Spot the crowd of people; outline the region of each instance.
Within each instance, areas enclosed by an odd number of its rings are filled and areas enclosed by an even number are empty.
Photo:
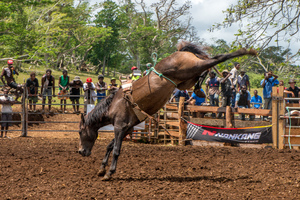
[[[281,86],[285,85],[284,84],[283,80],[278,81],[278,76],[271,71],[264,73],[264,79],[262,79],[260,84],[263,89],[263,98],[258,95],[258,90],[253,90],[253,94],[252,98],[250,92],[251,90],[249,76],[247,75],[245,70],[240,70],[240,63],[235,62],[234,67],[230,72],[225,69],[220,73],[214,66],[209,72],[209,77],[205,80],[206,90],[205,94],[201,87],[201,90],[206,98],[201,98],[195,94],[195,92],[192,93],[191,97],[189,97],[188,91],[184,90],[180,91],[175,91],[171,101],[174,99],[178,101],[180,97],[185,97],[186,101],[186,104],[203,105],[207,105],[207,100],[209,100],[209,105],[214,106],[219,106],[224,107],[229,106],[237,108],[237,107],[241,108],[266,109],[272,109],[272,88],[277,85]],[[284,93],[286,93],[288,97],[294,97],[298,98],[300,96],[300,92],[299,87],[295,86],[296,82],[294,79],[290,79],[289,82],[290,88],[284,88]],[[217,118],[222,118],[222,114],[220,112],[217,117],[213,112],[212,114],[212,118],[219,117]],[[300,100],[293,100],[289,103],[299,103],[300,105]],[[245,115],[241,115],[241,119],[245,121]],[[250,116],[250,120],[254,120],[254,116]],[[266,117],[262,118],[267,121],[270,120]],[[262,99],[264,99],[264,104],[262,100]],[[218,104],[221,102],[221,105]]]
[[[272,109],[272,88],[277,85],[284,85],[284,81],[278,81],[278,76],[269,71],[264,74],[264,78],[260,83],[263,89],[263,95],[264,103],[263,105],[262,97],[258,95],[258,91],[254,89],[252,98],[250,92],[251,89],[250,84],[249,77],[244,70],[240,70],[240,64],[236,62],[233,69],[229,72],[226,68],[221,74],[214,66],[209,72],[209,76],[205,82],[206,88],[205,92],[201,87],[194,91],[190,97],[187,90],[175,90],[170,102],[174,99],[178,102],[180,97],[185,97],[185,104],[191,104],[199,106],[204,105],[218,106],[221,101],[221,107],[231,106],[238,108]],[[98,82],[94,83],[92,78],[87,78],[84,84],[79,76],[75,76],[73,80],[69,78],[67,70],[63,70],[61,75],[58,80],[59,91],[57,96],[60,101],[60,108],[59,112],[67,113],[66,105],[69,98],[72,103],[73,109],[73,113],[79,114],[79,102],[82,87],[84,94],[84,112],[87,113],[87,105],[98,103],[111,93],[117,91],[120,87],[116,82],[116,78],[111,78],[110,84],[105,83],[103,74],[98,76]],[[51,69],[47,69],[45,74],[41,77],[41,89],[39,94],[39,81],[36,77],[36,72],[30,72],[30,77],[26,80],[27,96],[29,104],[29,112],[36,112],[36,104],[41,97],[42,103],[42,108],[41,112],[45,114],[45,104],[48,105],[48,112],[51,112],[51,107],[52,97],[56,97],[55,90],[55,80]],[[4,89],[4,93],[0,98],[0,104],[2,104],[2,121],[10,121],[12,111],[11,106],[16,103],[20,95],[23,91],[22,85],[15,83],[14,74],[18,74],[17,70],[13,68],[13,60],[8,60],[8,66],[3,69],[0,77],[3,85],[15,89],[16,95],[15,100],[8,96],[8,90]],[[142,74],[135,65],[131,68],[132,73],[123,80],[119,77],[120,83],[130,83],[137,80],[141,77],[146,75],[152,65],[148,62],[146,71]],[[295,85],[296,81],[292,78],[289,82],[290,88],[284,88],[284,92],[290,97],[294,97],[298,98],[300,95],[300,89]],[[7,129],[9,123],[3,122],[0,130]],[[223,118],[220,112],[217,117],[213,112],[212,117]],[[300,100],[291,100],[290,103],[300,103]],[[245,116],[243,114],[240,119],[245,120]],[[254,120],[254,116],[250,116],[250,120]],[[269,120],[265,116],[264,120]],[[46,104],[46,99],[48,99],[48,103]]]

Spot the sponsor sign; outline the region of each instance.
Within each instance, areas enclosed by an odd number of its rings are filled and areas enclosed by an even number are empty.
[[[239,143],[249,143],[253,144],[272,143],[272,129],[271,125],[269,126],[258,127],[236,128],[223,128],[206,126],[192,123],[188,121],[187,132],[187,139],[200,140],[212,141],[216,142]]]

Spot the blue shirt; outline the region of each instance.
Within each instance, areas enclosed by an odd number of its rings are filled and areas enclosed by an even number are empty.
[[[204,101],[205,103],[205,98],[202,98],[198,97],[193,91],[192,96],[192,98],[196,100],[195,105],[196,105],[200,106]],[[205,94],[204,90],[201,88],[201,91]]]
[[[257,95],[257,97],[253,96],[251,99],[250,103],[262,103],[262,99],[261,96]],[[254,107],[258,109],[261,105],[262,104],[254,104]]]
[[[276,79],[277,80],[273,80],[276,78],[272,77],[270,78],[265,81],[265,85],[263,89],[263,97],[266,98],[271,98],[272,88],[274,86],[279,84],[279,81]],[[261,82],[261,86],[263,84],[264,78]]]

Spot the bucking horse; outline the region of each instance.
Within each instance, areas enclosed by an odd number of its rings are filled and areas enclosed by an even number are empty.
[[[79,153],[83,156],[90,156],[92,149],[97,138],[99,128],[111,124],[114,126],[114,139],[108,144],[106,153],[97,176],[104,176],[102,180],[109,180],[116,171],[117,162],[119,157],[122,143],[124,137],[132,132],[134,126],[142,122],[148,116],[155,114],[159,109],[163,107],[170,97],[176,87],[180,90],[190,89],[197,82],[201,74],[216,65],[229,59],[246,55],[256,55],[256,51],[252,49],[248,50],[243,48],[231,53],[219,55],[211,58],[203,51],[201,47],[185,41],[180,41],[177,46],[177,51],[171,55],[161,60],[155,67],[151,68],[147,75],[133,82],[130,90],[126,91],[121,88],[96,105],[94,109],[86,116],[81,116],[79,136],[80,134]],[[113,150],[113,154],[110,169],[106,172],[106,168],[110,154]]]

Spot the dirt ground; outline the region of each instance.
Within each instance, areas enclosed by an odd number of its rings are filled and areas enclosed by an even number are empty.
[[[300,199],[300,152],[295,150],[278,150],[259,148],[226,147],[214,146],[187,146],[183,147],[143,144],[134,143],[129,141],[124,141],[118,164],[117,172],[109,182],[104,182],[96,175],[105,152],[106,146],[112,137],[112,133],[103,133],[97,141],[90,157],[82,157],[77,153],[78,147],[78,133],[54,133],[42,132],[29,132],[29,137],[24,138],[18,137],[18,133],[9,133],[10,139],[0,139],[0,199],[268,199]],[[51,128],[52,124],[31,125],[29,129],[36,129]],[[67,125],[59,124],[61,130],[77,129],[77,124]],[[66,115],[59,115],[55,120],[65,120]],[[79,116],[73,115],[75,121]]]

